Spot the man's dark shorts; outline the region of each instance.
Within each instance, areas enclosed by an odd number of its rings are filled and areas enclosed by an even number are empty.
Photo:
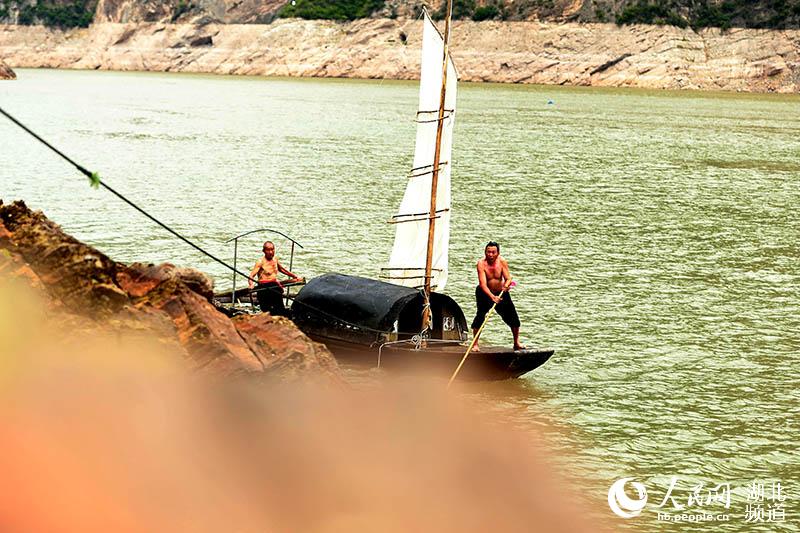
[[[259,282],[257,288],[259,289],[257,293],[258,302],[262,312],[268,312],[275,316],[286,316],[287,312],[283,300],[283,288],[276,282],[267,282],[265,283]]]
[[[520,327],[520,321],[512,299],[510,293],[506,292],[501,300],[497,305],[495,309],[498,314],[502,317],[504,322],[511,328],[516,328]],[[477,312],[471,326],[473,330],[479,329],[483,323],[486,315],[494,303],[485,292],[478,286],[475,291],[477,304]]]

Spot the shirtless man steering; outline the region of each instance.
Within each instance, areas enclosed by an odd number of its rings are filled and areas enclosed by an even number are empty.
[[[483,323],[486,315],[491,308],[493,304],[497,303],[496,310],[510,328],[513,335],[514,350],[524,350],[525,348],[519,341],[520,321],[509,292],[504,293],[511,285],[512,279],[507,262],[499,254],[500,247],[498,243],[491,241],[485,247],[485,257],[477,262],[477,268],[479,284],[476,290],[477,312],[472,324],[473,336],[478,337],[478,331]],[[478,349],[477,340],[474,349]]]
[[[254,289],[254,278],[258,280],[258,290],[257,295],[261,312],[268,312],[274,315],[283,316],[287,315],[283,300],[283,287],[277,277],[279,272],[290,277],[289,281],[294,282],[303,280],[281,265],[275,254],[275,246],[273,242],[267,240],[263,245],[263,256],[258,260],[250,273],[249,288]]]

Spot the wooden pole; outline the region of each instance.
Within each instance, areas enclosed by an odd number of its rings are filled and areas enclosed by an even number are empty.
[[[469,346],[458,366],[452,375],[447,385],[448,390],[457,376],[461,369],[477,342],[484,328],[499,302],[495,302],[485,316],[484,320]],[[501,301],[507,289],[504,289],[500,296]]]
[[[443,129],[443,123],[445,108],[446,91],[449,51],[448,47],[452,9],[452,0],[447,0],[447,9],[445,21],[445,29],[443,37],[443,56],[442,81],[438,114],[436,141],[432,172],[431,197],[429,216],[429,225],[424,285],[426,304],[424,308],[422,325],[424,329],[430,327],[431,321],[430,303],[431,283],[432,261],[434,242],[436,210],[436,202],[441,150],[441,141]]]

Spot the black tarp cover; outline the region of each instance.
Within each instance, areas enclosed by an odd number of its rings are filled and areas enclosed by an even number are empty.
[[[384,333],[389,333],[402,312],[411,304],[421,312],[425,297],[420,290],[366,278],[335,273],[330,273],[311,279],[298,293],[292,305],[293,319],[300,328],[307,333],[367,344],[378,342]],[[466,322],[457,303],[445,294],[433,293],[431,300],[433,308],[446,307],[466,327]]]

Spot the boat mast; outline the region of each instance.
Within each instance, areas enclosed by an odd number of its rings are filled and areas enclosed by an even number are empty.
[[[448,45],[449,41],[452,10],[452,0],[447,0],[445,23],[445,29],[443,37],[443,49],[442,80],[438,113],[436,140],[432,171],[431,198],[430,208],[424,286],[426,304],[423,316],[423,329],[429,328],[431,323],[430,301],[431,287],[431,279],[434,241],[438,178],[439,174],[441,146],[445,108],[446,89],[449,53]]]

